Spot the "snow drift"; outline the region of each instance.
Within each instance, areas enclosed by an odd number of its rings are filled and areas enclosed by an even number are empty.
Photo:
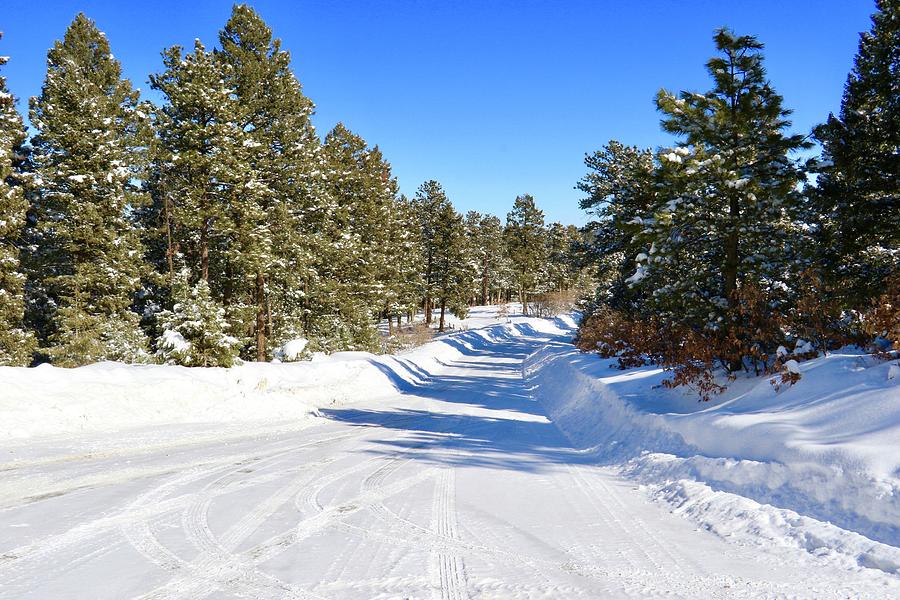
[[[600,461],[616,466],[621,473],[648,486],[648,492],[722,536],[793,545],[815,553],[834,553],[861,566],[900,573],[900,404],[900,381],[892,375],[892,365],[855,351],[843,351],[800,364],[802,379],[792,387],[776,390],[767,376],[736,380],[725,394],[705,404],[685,391],[662,388],[666,374],[659,368],[611,369],[614,361],[580,353],[560,339],[529,357],[523,369],[550,418],[577,447],[593,449]]]
[[[270,363],[248,363],[232,368],[194,368],[160,365],[130,365],[106,362],[73,369],[66,369],[45,365],[31,369],[0,366],[0,435],[5,439],[88,432],[105,432],[152,425],[191,423],[218,423],[290,421],[295,423],[313,418],[317,408],[351,401],[364,391],[371,397],[379,392],[389,393],[394,389],[383,373],[371,366],[366,353],[341,353],[310,362],[284,364]]]

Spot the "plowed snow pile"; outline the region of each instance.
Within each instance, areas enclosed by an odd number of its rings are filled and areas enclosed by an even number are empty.
[[[798,546],[819,555],[900,574],[900,380],[892,364],[849,349],[800,364],[802,379],[792,387],[776,390],[768,377],[748,377],[735,381],[726,393],[705,404],[686,391],[665,389],[660,383],[668,376],[658,368],[646,367],[623,370],[613,368],[615,361],[579,353],[561,338],[527,359],[524,372],[549,416],[576,446],[595,452],[599,461],[613,465],[619,472],[645,485],[649,493],[717,534],[751,543]]]

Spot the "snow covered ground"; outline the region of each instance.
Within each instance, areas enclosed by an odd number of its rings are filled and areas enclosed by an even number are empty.
[[[395,357],[350,353],[291,364],[250,364],[227,370],[103,364],[77,370],[0,368],[0,598],[575,598],[666,597],[699,598],[893,598],[900,595],[897,468],[900,463],[900,396],[897,379],[888,379],[889,366],[850,353],[801,364],[805,376],[795,387],[777,392],[765,381],[739,381],[727,395],[707,405],[655,386],[663,376],[653,368],[617,372],[597,357],[577,354],[569,344],[573,321],[521,318],[499,324],[492,309],[482,308],[457,325],[457,332]]]

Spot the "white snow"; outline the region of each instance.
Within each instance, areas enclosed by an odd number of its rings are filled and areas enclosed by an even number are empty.
[[[680,164],[682,163],[682,157],[678,154],[674,152],[670,152],[662,155],[662,157],[668,161],[673,163]]]
[[[46,365],[31,369],[0,366],[0,438],[9,439],[72,433],[109,432],[131,427],[186,423],[207,423],[268,422],[284,420],[305,422],[320,407],[350,400],[362,390],[389,391],[389,381],[365,359],[337,355],[327,360],[286,364],[248,363],[229,369],[215,368],[206,369],[161,365],[130,365],[108,362],[72,369],[64,369]]]
[[[304,338],[295,338],[295,339],[288,341],[275,351],[275,358],[281,361],[285,361],[289,362],[299,360],[308,344],[308,340]]]
[[[830,554],[849,564],[879,567],[900,575],[900,382],[889,379],[891,365],[850,349],[802,363],[792,360],[785,364],[787,371],[802,373],[802,380],[789,388],[776,389],[767,377],[749,377],[732,383],[728,392],[708,403],[697,402],[696,396],[682,390],[665,390],[660,384],[667,374],[653,366],[622,371],[611,368],[615,361],[578,353],[570,348],[552,346],[529,358],[526,369],[548,414],[576,446],[594,449],[600,461],[616,465],[619,472],[650,487],[652,494],[682,508],[709,529],[726,527],[743,530],[743,535]],[[742,507],[742,516],[733,514],[736,501]]]
[[[797,360],[791,359],[784,363],[783,368],[788,372],[794,374],[801,374],[800,366]]]
[[[246,364],[226,370],[105,363],[77,369],[0,369],[0,598],[246,597],[291,598],[605,598],[670,596],[680,598],[894,598],[900,594],[897,473],[900,424],[897,379],[888,379],[890,365],[847,351],[799,364],[803,377],[796,385],[776,391],[764,377],[737,380],[728,394],[709,404],[657,386],[664,376],[658,369],[611,370],[608,362],[572,349],[573,318],[499,318],[496,308],[481,307],[453,323],[456,331],[397,356],[344,353],[293,363]]]

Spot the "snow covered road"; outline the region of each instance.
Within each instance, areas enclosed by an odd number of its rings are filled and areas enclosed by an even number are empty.
[[[890,597],[880,579],[828,569],[790,548],[767,552],[729,543],[648,500],[645,493],[572,448],[534,400],[522,375],[522,361],[550,339],[536,333],[464,349],[457,360],[436,360],[430,371],[402,357],[373,363],[399,388],[393,396],[323,410],[324,421],[306,429],[183,425],[133,430],[126,439],[106,435],[60,438],[14,447],[0,457],[0,598],[193,598],[647,598],[807,598]]]

